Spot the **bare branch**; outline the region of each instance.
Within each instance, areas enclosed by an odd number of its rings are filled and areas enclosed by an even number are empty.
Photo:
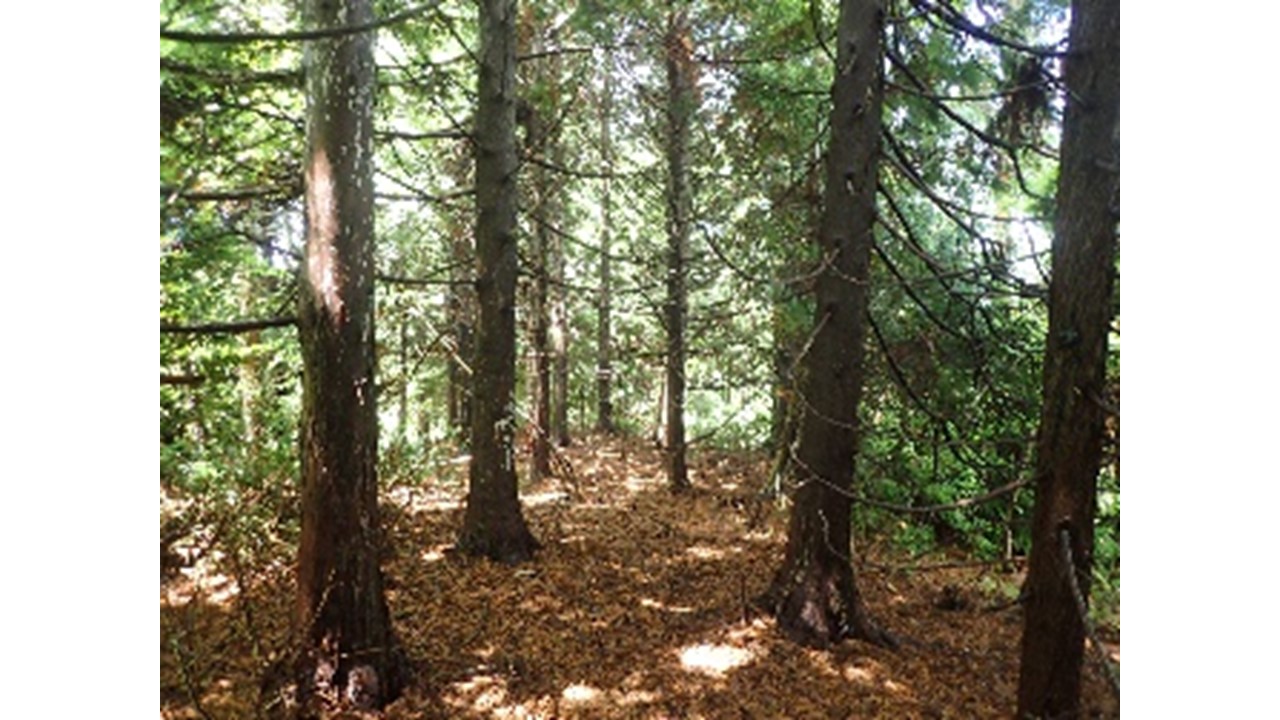
[[[966,497],[951,503],[939,504],[924,506],[910,506],[888,503],[864,497],[854,499],[855,501],[870,506],[901,513],[928,514],[965,508],[984,503],[1011,493],[1030,484],[1032,479],[1024,478],[1013,481],[981,495]]]
[[[160,378],[160,385],[167,385],[190,386],[200,385],[205,381],[205,377],[200,375],[176,375],[161,373]]]
[[[377,130],[374,137],[381,140],[396,140],[415,141],[449,139],[466,139],[470,137],[469,133],[459,130],[441,130],[421,132],[390,130]]]
[[[375,276],[377,281],[391,284],[412,287],[445,286],[463,286],[475,284],[473,279],[460,279],[456,280],[444,279],[412,278],[408,277],[379,274]]]
[[[282,327],[291,327],[296,325],[296,317],[282,317],[268,319],[194,325],[182,325],[161,322],[160,327],[161,334],[195,334],[200,335],[245,333],[263,329]]]
[[[917,77],[904,60],[886,46],[885,54],[894,66],[910,79],[915,86],[922,91],[921,97],[932,104],[967,131],[987,144],[1005,151],[1009,156],[1021,181],[1021,171],[1017,151],[1024,148],[1051,160],[1057,160],[1057,154],[1034,145],[1015,145],[982,130],[961,116],[945,102],[938,100],[936,95],[928,92],[927,85]],[[1027,189],[1024,184],[1023,191],[1034,197],[1040,197]]]
[[[197,190],[186,190],[169,186],[161,186],[160,191],[170,202],[177,199],[193,202],[210,202],[241,201],[265,198],[290,199],[300,196],[301,188],[295,184],[291,186],[274,186]]]
[[[951,27],[975,38],[991,44],[1004,47],[1040,57],[1065,57],[1069,51],[1056,50],[1050,47],[1036,47],[1006,38],[1000,37],[975,25],[956,9],[945,3],[932,3],[927,0],[912,0],[914,5],[935,16]]]
[[[333,38],[363,33],[402,22],[424,13],[435,9],[442,4],[442,0],[433,0],[381,19],[354,25],[318,30],[309,30],[278,33],[257,32],[223,33],[206,33],[161,29],[160,38],[180,42],[200,44],[238,44],[258,42],[297,42]]]
[[[254,72],[250,71],[238,72],[226,72],[207,68],[203,68],[169,58],[161,57],[160,62],[160,69],[169,72],[197,77],[219,84],[227,85],[246,84],[279,84],[291,87],[297,87],[301,85],[303,77],[302,71],[298,69]]]

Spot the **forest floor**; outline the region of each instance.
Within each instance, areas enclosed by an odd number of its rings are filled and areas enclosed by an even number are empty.
[[[383,498],[393,555],[386,564],[389,600],[397,631],[414,665],[414,684],[384,714],[394,718],[1011,718],[1016,698],[1021,612],[1006,602],[1022,578],[995,565],[970,562],[953,554],[907,559],[869,542],[858,546],[858,582],[874,618],[907,641],[898,652],[849,641],[828,652],[806,649],[787,641],[751,601],[764,590],[782,555],[787,510],[757,495],[769,468],[763,458],[709,451],[691,454],[694,493],[676,498],[667,492],[658,451],[637,442],[590,438],[562,451],[576,480],[553,479],[521,491],[527,520],[543,546],[534,562],[514,567],[458,556],[450,550],[460,524],[465,471],[450,481],[395,486]],[[167,718],[235,718],[259,716],[259,685],[264,670],[287,644],[292,591],[289,563],[283,559],[269,567],[241,568],[225,558],[216,566],[200,562],[161,586],[161,716]],[[1085,668],[1084,717],[1118,718],[1119,708],[1089,649]],[[1118,634],[1104,634],[1106,650],[1119,662]]]

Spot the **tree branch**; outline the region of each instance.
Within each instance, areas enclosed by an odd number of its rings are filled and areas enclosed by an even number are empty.
[[[201,78],[220,85],[253,84],[281,84],[292,87],[300,87],[304,74],[298,69],[254,72],[250,71],[240,72],[226,72],[200,67],[168,58],[161,57],[160,62],[160,69],[174,73]]]
[[[182,385],[192,386],[201,384],[205,381],[205,377],[201,375],[176,375],[161,373],[160,380],[160,385],[175,385],[184,386]]]
[[[1023,43],[998,36],[975,25],[957,10],[944,3],[933,4],[925,0],[912,0],[913,4],[930,14],[934,15],[953,28],[985,42],[1041,57],[1065,57],[1069,52],[1045,47],[1030,46]]]
[[[1055,153],[1031,144],[1019,146],[985,132],[961,116],[935,94],[929,92],[926,84],[916,76],[905,60],[886,47],[885,54],[893,66],[902,72],[921,92],[920,97],[933,105],[967,131],[987,144],[1005,151],[1009,156],[1021,181],[1022,177],[1020,166],[1016,153],[1020,149],[1026,149],[1053,161],[1058,159]],[[1027,189],[1024,184],[1023,189],[1027,194],[1037,198],[1042,198]]]
[[[879,501],[864,497],[854,498],[855,502],[895,512],[922,514],[936,513],[949,510],[962,509],[989,501],[1010,493],[1031,484],[1031,479],[1024,478],[1013,481],[981,495],[966,497],[951,503],[922,506],[911,506],[901,505]]]
[[[208,202],[237,201],[267,198],[291,199],[301,195],[301,187],[296,186],[275,186],[198,190],[183,190],[179,188],[162,186],[160,191],[169,201],[180,199],[192,202]]]
[[[160,38],[180,42],[202,44],[238,44],[258,42],[295,42],[334,38],[363,33],[401,22],[437,8],[444,0],[434,0],[410,8],[402,12],[380,19],[360,24],[319,30],[309,30],[278,33],[256,32],[226,33],[206,33],[161,29]]]
[[[245,333],[263,329],[282,327],[291,327],[296,325],[296,317],[282,317],[268,319],[194,325],[183,325],[161,322],[159,331],[163,334],[195,334],[200,335]]]
[[[377,130],[374,135],[376,139],[415,141],[445,139],[466,139],[472,136],[468,133],[458,130],[442,130],[422,132],[415,132],[391,130]]]

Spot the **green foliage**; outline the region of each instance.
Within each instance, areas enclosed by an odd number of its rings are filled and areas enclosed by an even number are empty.
[[[1040,403],[1040,367],[1047,322],[1044,295],[1057,163],[1036,150],[1056,147],[1062,102],[1052,93],[1010,134],[1007,92],[1025,73],[1021,55],[961,35],[891,2],[882,166],[871,285],[856,492],[881,502],[916,506],[954,503],[1029,476]],[[707,0],[688,4],[700,79],[692,152],[694,220],[689,262],[688,435],[708,446],[751,449],[767,444],[802,383],[793,371],[813,326],[811,274],[821,261],[814,243],[822,199],[832,65],[814,25],[830,30],[835,4],[799,0],[743,4]],[[603,222],[601,173],[611,171],[614,395],[617,424],[632,435],[651,432],[660,395],[665,226],[661,39],[666,7],[625,0],[596,0],[574,4],[528,5],[530,28],[546,45],[575,51],[521,62],[521,92],[551,118],[564,156],[548,172],[560,194],[556,234],[563,246],[569,331],[570,423],[576,431],[594,423],[596,286]],[[446,411],[453,341],[452,292],[475,279],[467,244],[474,219],[469,132],[475,101],[475,6],[448,1],[437,11],[378,31],[376,318],[382,478],[389,484],[462,479],[451,459],[460,451]],[[161,41],[160,316],[163,324],[188,325],[293,315],[301,229],[302,92],[300,44],[202,45]],[[292,533],[300,362],[292,329],[268,329],[253,335],[161,334],[161,376],[196,380],[161,386],[161,482],[165,490],[235,517],[236,527],[284,538]],[[953,544],[986,559],[1027,552],[1031,490],[992,502],[928,515],[908,515],[858,504],[853,517],[861,535],[883,534],[913,553]],[[296,29],[295,4],[263,0],[237,4],[165,1],[160,16],[173,27],[208,32]],[[963,3],[967,16],[986,18],[1001,36],[1051,45],[1062,28],[1065,2]],[[1104,472],[1097,527],[1095,596],[1101,609],[1119,592],[1119,483]],[[606,69],[611,75],[613,165],[605,168],[599,113]],[[534,232],[527,193],[522,199],[521,243]],[[383,3],[382,16],[407,4]]]

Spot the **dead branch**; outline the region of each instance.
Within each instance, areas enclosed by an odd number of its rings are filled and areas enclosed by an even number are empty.
[[[309,30],[277,33],[253,32],[206,33],[161,29],[159,34],[162,39],[195,44],[240,44],[258,42],[294,42],[327,39],[363,33],[405,21],[425,12],[433,10],[442,4],[442,0],[434,0],[378,20],[347,26],[317,30]]]
[[[235,334],[251,332],[264,329],[282,327],[291,327],[296,325],[296,317],[280,317],[261,320],[255,320],[221,323],[211,323],[196,325],[183,325],[161,322],[159,331],[163,334],[195,334],[199,335],[222,334]]]

